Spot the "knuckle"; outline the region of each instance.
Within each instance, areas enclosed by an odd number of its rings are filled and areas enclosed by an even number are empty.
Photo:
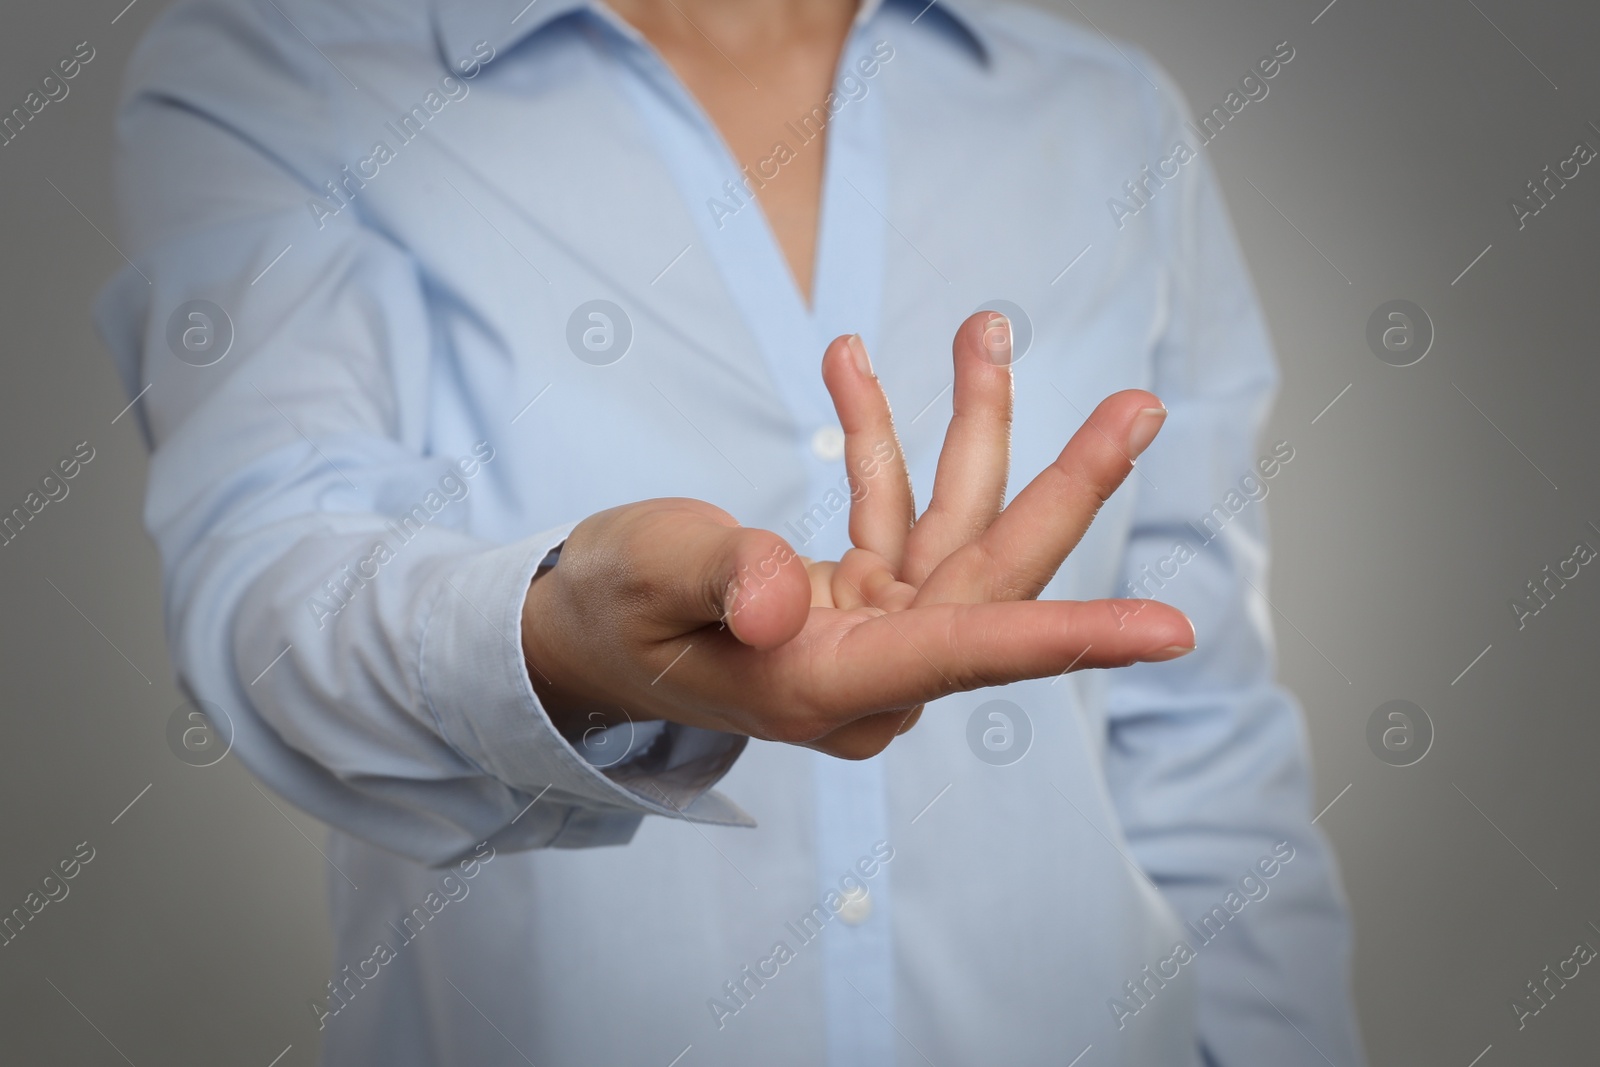
[[[1093,518],[1114,493],[1131,467],[1124,458],[1115,459],[1127,469],[1118,474],[1113,474],[1101,465],[1090,465],[1064,455],[1053,466],[1063,480],[1065,487],[1070,495],[1090,504],[1089,517]]]
[[[1005,573],[997,577],[991,587],[991,600],[999,602],[1009,602],[1036,599],[1040,590],[1036,583],[1019,574]]]
[[[944,637],[947,667],[942,673],[943,688],[948,692],[967,692],[994,684],[995,673],[989,656],[976,654],[970,632],[959,625],[953,613],[945,628]]]

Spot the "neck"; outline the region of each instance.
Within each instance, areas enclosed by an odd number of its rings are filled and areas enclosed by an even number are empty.
[[[848,24],[858,8],[858,0],[607,0],[608,5],[621,17],[651,36],[693,37],[714,42],[719,46],[749,47],[815,32],[818,27]]]

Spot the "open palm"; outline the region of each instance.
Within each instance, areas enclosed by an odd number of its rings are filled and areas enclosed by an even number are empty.
[[[812,747],[844,759],[873,756],[912,725],[926,702],[940,696],[1078,669],[1174,658],[1193,649],[1195,632],[1185,615],[1166,605],[1144,600],[1040,601],[1036,599],[1162,425],[1166,410],[1151,393],[1131,389],[1104,399],[1053,462],[1005,505],[1012,404],[1010,324],[996,313],[981,312],[964,321],[954,340],[954,412],[939,460],[930,504],[919,518],[888,403],[858,337],[840,337],[825,352],[822,371],[844,430],[851,489],[850,548],[839,561],[806,561],[774,532],[745,528],[713,504],[683,498],[646,501],[590,516],[569,537],[559,566],[533,585],[523,631],[536,686],[547,707],[624,709],[632,718],[655,718]],[[528,628],[534,616],[565,618],[567,626]]]

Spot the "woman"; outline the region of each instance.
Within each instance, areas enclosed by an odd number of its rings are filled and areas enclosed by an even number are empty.
[[[1360,1060],[1346,988],[1348,935],[1328,849],[1309,822],[1303,734],[1291,699],[1272,682],[1259,509],[1229,512],[1214,536],[1187,526],[1257,462],[1253,442],[1276,378],[1261,321],[1204,158],[1151,179],[1181,129],[1177,94],[1153,67],[1039,12],[972,2],[753,0],[206,1],[165,16],[135,58],[121,124],[120,186],[133,269],[109,288],[100,313],[154,445],[147,520],[164,553],[170,641],[180,674],[266,784],[330,824],[334,980],[302,993],[329,1063],[1031,1063],[1230,1064]],[[1105,207],[1140,180],[1137,216]],[[1003,507],[1009,469],[1033,478]]]

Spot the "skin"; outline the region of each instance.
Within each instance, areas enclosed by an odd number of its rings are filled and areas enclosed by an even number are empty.
[[[783,127],[784,121],[808,112],[826,98],[857,5],[851,0],[617,0],[609,5],[648,39],[710,117],[738,164],[752,168],[772,155],[774,143],[796,139]],[[784,254],[799,292],[810,302],[825,151],[823,138],[796,149],[796,158],[782,166],[777,177],[757,190],[757,200]]]
[[[1004,316],[981,311],[964,321],[953,339],[953,410],[927,508],[919,517],[887,400],[858,336],[839,337],[828,346],[820,368],[846,437],[845,462],[851,477],[850,548],[838,562],[805,560],[772,531],[747,528],[712,503],[681,498],[643,501],[599,512],[578,524],[564,546],[559,566],[534,577],[525,600],[521,636],[533,686],[554,724],[569,738],[614,722],[657,719],[810,747],[841,758],[868,759],[915,723],[925,703],[940,696],[1075,670],[1172,659],[1194,650],[1194,627],[1180,611],[1150,600],[1042,601],[1036,599],[1159,430],[1167,411],[1152,393],[1131,389],[1104,399],[1053,462],[1005,505],[1012,411],[1011,334]],[[783,120],[826,95],[854,6],[832,0],[619,0],[611,5],[645,34],[703,105],[742,164],[766,156]],[[820,196],[821,152],[789,163],[759,198],[802,290],[808,290]],[[760,77],[754,91],[737,69]]]

